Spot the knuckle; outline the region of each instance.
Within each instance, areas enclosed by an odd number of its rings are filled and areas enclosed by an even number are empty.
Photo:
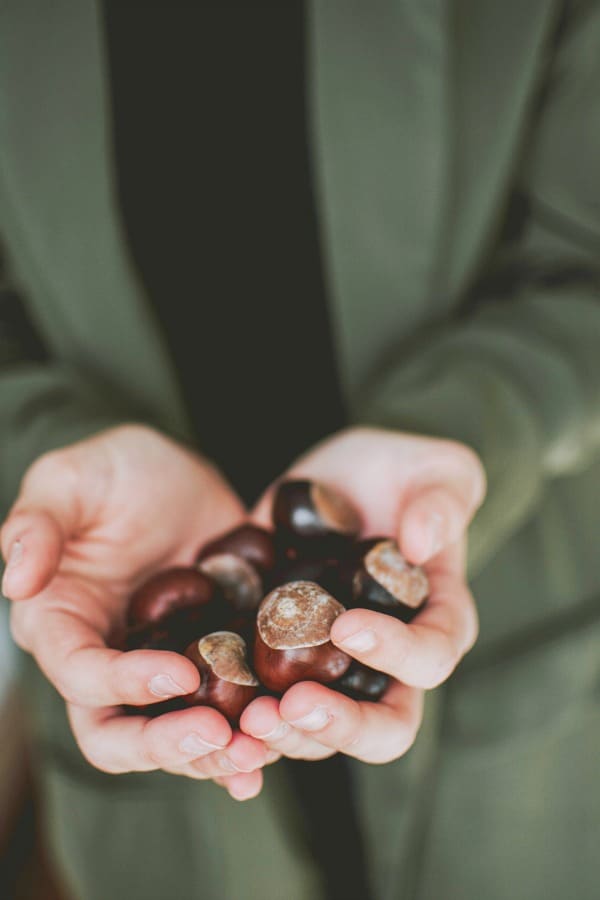
[[[81,668],[78,664],[81,648],[74,648],[59,660],[55,660],[55,671],[49,676],[60,695],[69,703],[81,706],[89,705],[88,689],[85,681],[81,676]]]
[[[73,685],[71,681],[67,675],[61,673],[48,676],[61,696],[66,702],[75,705],[86,706],[86,698],[83,692],[77,686]]]

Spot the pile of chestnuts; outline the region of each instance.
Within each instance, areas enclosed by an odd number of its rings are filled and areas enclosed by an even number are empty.
[[[180,699],[154,704],[148,710],[151,715],[188,705],[206,705],[219,709],[234,725],[249,702],[260,693],[280,695],[298,681],[318,681],[356,699],[378,701],[388,686],[388,677],[355,661],[329,640],[332,623],[346,609],[360,607],[376,610],[409,622],[426,603],[429,585],[424,570],[405,561],[395,541],[387,538],[358,539],[361,529],[360,515],[341,494],[322,484],[305,480],[282,481],[276,490],[273,507],[273,532],[247,523],[206,544],[198,554],[195,567],[173,567],[153,575],[130,598],[126,630],[113,643],[122,650],[161,649],[183,653],[197,666],[202,680],[197,691]]]

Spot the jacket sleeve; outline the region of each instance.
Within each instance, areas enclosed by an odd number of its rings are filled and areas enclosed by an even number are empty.
[[[475,571],[529,515],[548,480],[575,473],[600,454],[600,9],[597,2],[585,4],[564,29],[531,130],[527,152],[515,183],[526,213],[520,235],[496,250],[491,266],[493,276],[480,285],[463,315],[413,343],[401,359],[381,368],[365,389],[356,410],[359,421],[455,439],[472,446],[481,455],[488,477],[488,497],[474,522],[471,537],[471,565]]]
[[[51,359],[42,339],[29,319],[18,294],[4,286],[0,291],[0,521],[4,516],[17,492],[21,478],[29,464],[44,452],[64,445],[131,418],[124,409],[120,410],[114,398],[103,394],[99,387],[87,382],[82,375]]]

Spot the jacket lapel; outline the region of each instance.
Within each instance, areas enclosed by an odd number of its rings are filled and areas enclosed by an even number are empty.
[[[440,312],[447,311],[481,265],[482,257],[492,245],[503,217],[530,128],[524,126],[537,99],[545,70],[546,57],[545,48],[556,27],[562,4],[547,0],[531,0],[527,3],[497,3],[492,0],[455,0],[450,6],[450,21],[452,54],[450,59],[452,120],[449,138],[448,198],[444,225],[443,262],[444,297],[439,296]]]
[[[106,68],[100,5],[96,0],[27,0],[13,5],[0,32],[0,82],[8,86],[1,107],[3,212],[8,220],[6,232],[15,238],[9,247],[17,277],[43,325],[59,361],[72,365],[131,405],[132,415],[141,414],[180,432],[185,422],[172,365],[129,257],[115,200]]]
[[[398,336],[415,330],[428,314],[427,302],[435,275],[435,260],[446,193],[447,133],[447,0],[374,0],[368,4],[343,0],[312,0],[313,118],[315,141],[315,161],[325,252],[339,339],[340,358],[350,392],[361,383],[384,353],[398,342]]]

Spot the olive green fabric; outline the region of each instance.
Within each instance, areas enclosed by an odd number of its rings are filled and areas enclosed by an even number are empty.
[[[447,688],[432,694],[420,738],[408,756],[386,767],[355,766],[377,900],[451,897],[496,900],[591,900],[597,896],[600,793],[597,770],[600,735],[600,558],[596,544],[600,526],[600,185],[600,5],[596,2],[457,0],[313,0],[310,29],[314,166],[341,372],[354,420],[462,439],[479,450],[488,473],[490,493],[472,528],[471,570],[482,621],[481,641]],[[27,464],[40,453],[122,420],[143,419],[185,439],[188,435],[171,363],[129,259],[116,209],[102,36],[94,0],[13,0],[0,5],[0,227],[13,279],[52,351],[52,364],[11,364],[0,370],[0,493],[6,509]],[[278,767],[268,772],[263,798],[240,807],[214,788],[158,775],[103,777],[85,765],[73,744],[59,699],[30,665],[27,679],[54,854],[75,897],[103,898],[319,898],[318,877],[306,858],[292,798]]]

